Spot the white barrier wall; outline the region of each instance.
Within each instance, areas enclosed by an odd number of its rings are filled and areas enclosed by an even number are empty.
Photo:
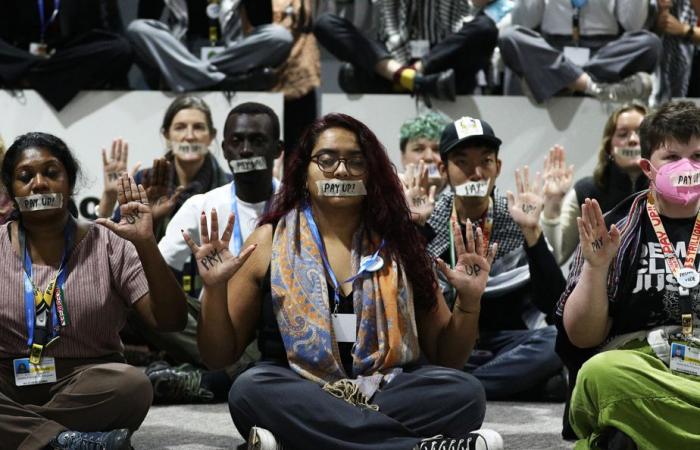
[[[500,188],[514,190],[514,168],[527,164],[541,171],[544,155],[553,144],[562,144],[567,151],[567,158],[575,167],[575,180],[593,173],[605,121],[614,107],[589,98],[565,97],[554,98],[544,105],[537,105],[525,97],[485,96],[465,96],[458,98],[457,102],[434,102],[434,108],[455,119],[466,115],[483,119],[489,123],[503,143],[499,156],[503,162],[502,171],[497,183]],[[353,116],[367,124],[378,136],[387,149],[392,160],[401,172],[399,141],[399,128],[404,121],[424,112],[426,108],[417,109],[415,100],[407,95],[362,95],[326,94],[322,97],[322,113],[342,112]]]
[[[102,161],[100,151],[103,147],[109,149],[113,138],[122,137],[129,142],[129,167],[140,160],[144,167],[150,167],[153,159],[162,156],[165,151],[165,143],[159,132],[165,110],[174,98],[175,94],[152,91],[83,91],[61,111],[57,112],[33,90],[14,92],[0,90],[0,134],[8,147],[18,135],[31,131],[41,131],[54,134],[65,140],[77,156],[82,165],[84,180],[77,188],[75,199],[78,205],[87,198],[83,205],[90,212],[94,206],[90,200],[100,197],[102,186]],[[225,117],[235,105],[249,101],[264,103],[271,107],[282,119],[283,99],[281,94],[265,93],[236,93],[229,102],[222,92],[199,93],[211,108],[215,127],[219,130],[217,136],[210,149],[228,171],[222,156],[221,142]]]

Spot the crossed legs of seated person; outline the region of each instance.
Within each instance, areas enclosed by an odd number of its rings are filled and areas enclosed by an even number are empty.
[[[74,359],[68,360],[56,359],[57,382],[19,387],[15,385],[12,359],[0,360],[0,449],[42,450],[47,449],[98,448],[122,450],[130,448],[129,435],[141,425],[151,404],[152,390],[149,381],[140,369],[118,362],[120,358],[116,356],[99,360]]]
[[[379,390],[368,402],[378,406],[378,411],[355,406],[324,391],[320,385],[301,377],[284,364],[261,362],[242,374],[235,382],[229,396],[229,408],[235,425],[243,436],[251,436],[252,427],[261,427],[268,430],[278,439],[285,450],[316,448],[341,450],[346,449],[359,450],[363,449],[408,450],[420,447],[422,441],[427,444],[437,443],[434,448],[447,441],[454,445],[449,448],[466,449],[470,438],[474,441],[482,438],[472,433],[480,427],[485,414],[485,400],[482,386],[474,377],[461,371],[430,365],[407,368]],[[253,437],[257,439],[258,430],[254,430]],[[254,448],[253,443],[249,441],[249,448]],[[497,446],[475,448],[501,448]],[[443,435],[431,441],[437,435]]]
[[[546,401],[565,401],[567,389],[566,379],[562,374],[563,364],[555,352],[554,347],[557,332],[554,326],[532,330],[508,330],[489,332],[482,332],[475,351],[467,364],[466,369],[482,383],[486,392],[486,397],[490,400],[513,398]],[[479,357],[484,353],[490,353],[488,359]],[[558,379],[562,382],[555,383]]]

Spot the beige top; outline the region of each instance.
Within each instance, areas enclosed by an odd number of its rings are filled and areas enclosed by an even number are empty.
[[[299,20],[299,13],[301,2],[305,1],[307,18],[308,22],[311,23],[313,1],[308,0],[273,0],[273,22],[283,26],[291,32],[294,40],[290,54],[286,62],[278,68],[278,82],[272,90],[276,92],[283,92],[286,99],[298,99],[320,85],[320,54],[313,32],[302,33],[292,28],[292,16],[285,15],[285,11],[291,2],[294,12],[294,16]]]
[[[44,350],[44,355],[59,358],[94,358],[122,352],[123,347],[119,334],[126,321],[127,313],[132,304],[149,292],[146,278],[135,248],[131,242],[126,241],[104,227],[92,224],[81,241],[75,245],[68,262],[68,271],[64,293],[70,324],[61,330],[59,338]],[[0,227],[0,319],[0,358],[27,357],[28,353],[22,266],[22,262],[9,241],[9,223]],[[32,277],[35,285],[43,291],[57,268],[33,264]]]
[[[578,228],[576,218],[581,216],[581,208],[577,200],[575,189],[570,189],[565,196],[563,200],[560,216],[554,219],[546,219],[542,213],[540,224],[544,234],[553,249],[553,253],[559,265],[562,265],[567,262],[578,246],[579,240]]]

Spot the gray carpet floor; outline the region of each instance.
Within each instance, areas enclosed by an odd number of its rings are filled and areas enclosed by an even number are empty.
[[[132,443],[136,450],[147,449],[179,449],[186,450],[234,449],[244,441],[233,425],[226,404],[209,405],[159,406],[152,407],[143,425],[133,436]],[[488,402],[484,427],[496,430],[503,436],[505,448],[529,450],[542,449],[572,449],[574,444],[562,440],[560,435],[563,404],[506,402]]]

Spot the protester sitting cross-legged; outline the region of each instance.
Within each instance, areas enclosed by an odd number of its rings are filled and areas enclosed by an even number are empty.
[[[566,394],[566,382],[562,373],[562,364],[554,350],[556,330],[553,326],[542,326],[542,313],[550,316],[564,287],[564,278],[546,243],[538,223],[543,200],[537,185],[530,185],[527,171],[516,176],[518,193],[509,200],[494,187],[502,163],[498,157],[501,141],[487,122],[469,117],[463,117],[446,126],[440,139],[440,150],[450,186],[438,200],[423,232],[430,241],[427,248],[432,255],[455,264],[454,236],[450,223],[458,222],[463,230],[478,225],[483,229],[484,245],[497,242],[498,250],[481,303],[482,313],[479,320],[479,340],[466,368],[482,382],[488,399],[501,399],[516,396],[533,399],[563,400]],[[440,280],[448,303],[452,304],[454,285],[444,278]]]
[[[118,224],[101,218],[97,224],[76,221],[66,208],[79,175],[78,163],[64,142],[58,138],[44,133],[29,133],[19,137],[8,149],[2,164],[2,182],[19,210],[12,221],[0,227],[0,276],[3,281],[0,291],[0,355],[0,447],[4,449],[130,449],[129,436],[144,420],[152,400],[151,385],[142,371],[125,364],[119,334],[129,310],[134,310],[148,326],[165,331],[175,331],[184,328],[186,316],[185,295],[157,249],[152,229],[152,214],[144,189],[126,175],[121,176],[118,194],[122,217]]]
[[[573,167],[566,165],[564,148],[555,144],[546,157],[544,176],[545,182],[545,205],[542,216],[541,225],[559,264],[564,264],[572,255],[578,244],[578,231],[576,219],[581,216],[581,205],[586,198],[596,199],[604,214],[612,210],[619,203],[632,194],[647,188],[649,180],[643,175],[639,165],[641,154],[639,135],[639,127],[647,112],[646,106],[634,103],[622,106],[613,112],[606,121],[593,175],[578,180],[571,190],[573,171]],[[616,210],[618,220],[627,213],[623,210]]]
[[[234,378],[251,362],[259,358],[258,346],[252,343],[238,361],[222,370],[205,371],[197,347],[196,332],[200,311],[199,295],[201,287],[201,279],[198,273],[192,274],[184,271],[192,256],[189,248],[182,238],[182,231],[186,231],[198,242],[203,211],[217,210],[220,218],[225,219],[231,211],[237,219],[229,246],[231,253],[236,255],[241,251],[243,243],[256,227],[259,217],[268,211],[274,193],[279,185],[272,177],[273,161],[282,153],[279,118],[272,109],[264,104],[249,102],[233,107],[225,121],[222,149],[234,174],[234,181],[206,193],[189,198],[171,219],[164,235],[159,244],[159,248],[166,262],[175,273],[184,275],[190,288],[190,294],[197,299],[190,302],[188,325],[182,333],[147,333],[150,344],[166,350],[174,359],[187,364],[173,367],[163,362],[155,363],[146,370],[154,385],[155,401],[171,402],[225,400]],[[226,222],[219,222],[219,227],[223,229]],[[210,262],[205,261],[203,266],[208,267]]]
[[[219,239],[217,210],[211,212],[212,229],[202,226],[201,246],[194,243],[188,233],[183,234],[199,262],[204,284],[198,343],[204,360],[214,368],[234,363],[257,333],[262,359],[236,379],[229,395],[229,408],[237,429],[248,437],[249,448],[259,448],[261,439],[276,447],[276,437],[286,449],[425,449],[448,445],[452,448],[502,448],[500,436],[492,431],[477,431],[485,415],[483,389],[474,377],[460,371],[476,338],[480,298],[496,247],[482,246],[481,231],[457,234],[457,264],[453,270],[441,261],[438,266],[457,288],[457,309],[451,314],[438,288],[433,267],[403,199],[401,186],[384,149],[367,126],[344,114],[330,114],[314,122],[305,132],[296,151],[289,156],[281,189],[272,209],[249,238],[238,258],[229,252],[233,216]]]
[[[513,27],[504,30],[499,34],[498,43],[505,65],[522,78],[535,102],[542,103],[562,91],[576,92],[595,97],[601,101],[626,102],[636,100],[647,102],[652,90],[652,80],[650,74],[654,72],[660,58],[662,46],[659,37],[644,28],[650,11],[650,0],[529,0],[516,2],[512,14]],[[507,85],[506,94],[512,93]]]
[[[642,156],[641,169],[650,182],[650,189],[621,204],[627,214],[615,223],[610,213],[604,217],[597,201],[586,199],[578,223],[580,245],[576,253],[567,284],[556,311],[556,318],[562,342],[557,345],[563,359],[582,363],[572,395],[569,419],[580,440],[576,448],[653,448],[700,449],[700,331],[700,281],[696,260],[700,231],[700,111],[692,102],[666,103],[645,118],[640,129]]]

